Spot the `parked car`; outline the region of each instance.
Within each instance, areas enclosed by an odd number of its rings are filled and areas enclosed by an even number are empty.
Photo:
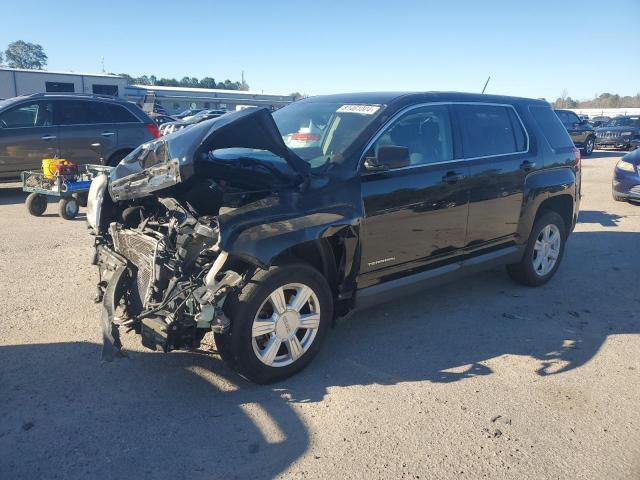
[[[205,333],[213,330],[220,355],[243,376],[255,382],[271,382],[299,372],[315,356],[336,317],[481,269],[504,264],[513,280],[534,287],[548,282],[559,268],[567,238],[576,224],[580,195],[580,153],[547,102],[531,99],[460,93],[365,93],[314,97],[295,102],[271,114],[267,108],[243,109],[141,146],[110,174],[92,182],[87,219],[95,240],[105,344],[104,357],[109,360],[121,348],[116,321],[141,334],[143,346],[163,351],[196,348]],[[319,117],[328,121],[314,123],[321,132],[321,142],[311,147],[292,143],[290,135]]]
[[[204,110],[205,109],[199,109],[195,108],[197,109],[188,109],[178,114],[172,115],[173,116],[178,119],[181,119],[185,117],[194,115]]]
[[[185,117],[184,119],[166,123],[160,129],[160,135],[167,135],[174,132],[209,119],[216,118],[226,113],[226,110],[204,110],[189,117]]]
[[[47,93],[16,97],[0,102],[0,180],[19,178],[20,171],[40,169],[42,159],[58,156],[78,164],[103,164],[114,165],[141,144],[159,136],[158,127],[142,110],[133,103],[112,97],[75,94],[51,94]]]
[[[592,118],[589,123],[595,128],[602,126],[607,123],[611,120],[611,118],[606,116],[598,116],[593,118]]]
[[[555,112],[573,140],[575,146],[581,150],[583,156],[590,156],[595,148],[596,142],[596,136],[595,129],[585,120],[580,118],[573,112],[569,110],[564,110],[556,109]]]
[[[640,202],[640,148],[623,156],[617,163],[614,170],[614,175],[612,183],[612,191],[614,200],[619,201],[625,201],[629,200],[637,202]]]
[[[640,116],[621,116],[613,119],[605,125],[596,130],[596,146],[599,148],[612,148],[628,150],[633,150],[640,146]]]
[[[177,119],[171,116],[162,114],[153,114],[155,115],[150,115],[150,116],[155,123],[159,126],[163,125],[164,124],[177,121]]]

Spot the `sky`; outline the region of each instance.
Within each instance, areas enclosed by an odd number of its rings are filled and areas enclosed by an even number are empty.
[[[356,91],[439,90],[480,92],[488,76],[492,76],[486,92],[555,100],[565,89],[573,99],[587,99],[604,92],[632,95],[640,93],[640,0],[523,1],[405,0],[225,1],[183,1],[112,0],[108,2],[0,0],[0,51],[10,42],[18,39],[41,44],[49,58],[47,69],[58,71],[100,72],[102,55],[108,72],[175,78],[213,76],[217,81],[240,80],[242,70],[252,90],[277,93],[299,92],[310,95]]]

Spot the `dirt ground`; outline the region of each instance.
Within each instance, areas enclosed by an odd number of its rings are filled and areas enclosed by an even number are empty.
[[[332,331],[321,353],[306,371],[292,379],[267,387],[248,384],[229,371],[216,356],[193,353],[159,354],[144,349],[134,334],[123,335],[129,358],[101,365],[99,307],[93,303],[95,275],[84,217],[71,222],[59,219],[55,203],[41,219],[26,214],[23,194],[15,184],[0,187],[0,479],[111,479],[134,478],[174,479],[257,478],[396,478],[639,479],[640,467],[640,207],[611,200],[611,175],[620,153],[598,152],[583,161],[583,199],[579,225],[570,239],[560,271],[549,284],[536,290],[515,285],[500,268],[356,315]]]

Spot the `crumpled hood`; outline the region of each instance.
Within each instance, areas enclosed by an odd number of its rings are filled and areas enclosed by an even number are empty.
[[[217,118],[211,119],[142,145],[123,160],[110,174],[109,190],[114,201],[143,197],[185,181],[194,175],[195,170],[194,165],[200,152],[237,147],[266,150],[282,158],[298,173],[305,174],[309,171],[309,165],[286,146],[269,110],[265,108],[249,108],[239,111],[228,113]]]

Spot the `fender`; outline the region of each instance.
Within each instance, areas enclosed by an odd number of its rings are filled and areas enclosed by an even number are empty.
[[[570,167],[562,167],[553,169],[539,171],[530,174],[526,177],[523,195],[523,203],[518,233],[523,242],[527,241],[540,205],[547,199],[565,194],[577,199],[577,184],[576,173],[574,169]]]

